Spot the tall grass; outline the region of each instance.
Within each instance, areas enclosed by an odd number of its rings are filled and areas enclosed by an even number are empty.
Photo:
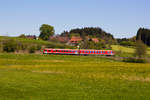
[[[30,100],[28,99],[35,100],[72,100],[150,100],[150,68],[149,64],[139,64],[119,62],[114,61],[110,59],[103,58],[97,57],[79,56],[53,55],[46,55],[24,54],[9,54],[0,54],[0,99],[3,100]]]

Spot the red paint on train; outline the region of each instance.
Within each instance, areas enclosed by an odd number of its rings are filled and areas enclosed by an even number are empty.
[[[93,50],[79,49],[81,50],[73,49],[51,49],[47,48],[49,49],[44,49],[43,52],[43,54],[64,54],[73,55],[71,54],[76,55],[80,55],[78,54],[83,55],[110,55],[111,56],[115,54],[112,50]]]

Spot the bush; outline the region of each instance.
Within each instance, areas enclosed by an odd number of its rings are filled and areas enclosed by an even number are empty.
[[[135,46],[136,45],[135,42],[129,41],[124,41],[120,42],[120,45],[125,46]]]
[[[146,59],[137,58],[139,59],[135,58],[127,58],[123,59],[123,62],[127,62],[136,63],[146,63],[147,62]]]
[[[29,47],[29,53],[35,53],[36,50],[36,46],[33,46]]]
[[[13,40],[5,40],[3,44],[3,51],[8,52],[15,52],[15,51],[17,48],[16,42]]]
[[[41,50],[42,46],[39,44],[37,44],[36,49],[37,50]]]
[[[3,50],[3,45],[1,41],[0,42],[0,52],[4,51]]]
[[[136,49],[135,54],[140,58],[145,55],[147,50],[147,46],[140,40],[139,39],[136,43]]]

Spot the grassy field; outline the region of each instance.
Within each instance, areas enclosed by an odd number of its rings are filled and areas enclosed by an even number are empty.
[[[11,39],[12,40],[16,42],[19,42],[25,44],[31,45],[32,44],[36,44],[40,45],[45,46],[47,45],[48,47],[55,48],[74,48],[71,46],[69,46],[62,43],[56,42],[52,41],[54,42],[50,41],[37,40],[25,38],[13,37],[0,36],[0,42],[4,42],[3,41]]]
[[[138,64],[118,62],[109,59],[97,57],[81,56],[75,56],[53,55],[31,55],[25,54],[27,55],[7,54],[0,54],[0,100],[150,100],[150,64]]]
[[[111,48],[112,46],[112,50],[123,53],[119,56],[127,57],[131,57],[135,55],[133,55],[135,51],[135,48],[131,47],[127,47],[118,45],[112,45]],[[146,56],[149,57],[150,57],[150,47],[147,48],[147,52]]]

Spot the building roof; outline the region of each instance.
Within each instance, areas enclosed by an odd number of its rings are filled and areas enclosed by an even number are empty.
[[[73,36],[69,41],[71,43],[77,43],[81,41],[83,39],[80,37]]]
[[[92,38],[92,41],[96,43],[98,43],[100,41],[96,38]]]

